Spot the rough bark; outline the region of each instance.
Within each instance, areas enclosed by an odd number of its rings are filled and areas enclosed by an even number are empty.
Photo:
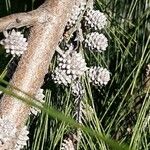
[[[14,27],[17,28],[24,26],[31,26],[37,21],[38,17],[38,12],[39,11],[35,10],[30,12],[24,13],[13,14],[2,18],[0,18],[0,32],[2,32],[3,31]]]

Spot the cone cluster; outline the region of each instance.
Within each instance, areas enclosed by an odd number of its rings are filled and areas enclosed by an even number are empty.
[[[90,30],[92,30],[96,31],[100,30],[106,26],[107,24],[107,19],[105,15],[103,14],[105,13],[103,13],[98,10],[87,10],[84,17],[84,26]]]
[[[86,39],[84,40],[84,44],[85,48],[86,48],[92,51],[102,52],[105,51],[108,45],[108,41],[106,37],[104,35],[97,32],[94,32],[90,33],[86,35]]]
[[[94,66],[95,67],[90,67],[88,71],[88,76],[90,80],[90,81],[93,85],[102,86],[107,84],[110,79],[110,73],[107,69],[102,67],[98,67]]]
[[[72,11],[71,16],[67,23],[66,28],[69,29],[74,26],[79,18],[80,14],[84,11],[86,4],[85,0],[80,0],[82,1],[76,1],[74,6],[73,7]]]
[[[85,74],[85,72],[87,69],[85,60],[82,56],[82,54],[75,51],[69,51],[69,50],[65,52],[64,53],[63,55],[58,57],[58,65],[55,69],[53,73],[52,77],[55,83],[62,84],[66,86],[70,84],[74,81],[78,79]]]
[[[27,48],[27,44],[28,46],[27,40],[21,32],[17,31],[16,32],[13,28],[13,30],[9,32],[5,31],[3,33],[5,37],[5,39],[2,39],[0,42],[1,46],[2,44],[6,50],[6,53],[12,54],[14,56],[19,56],[23,54],[25,50],[26,52]]]
[[[0,147],[7,143],[8,149],[13,150],[20,150],[25,146],[27,145],[27,140],[30,138],[28,137],[29,131],[27,130],[27,126],[24,126],[19,133],[19,135],[17,135],[17,130],[13,122],[9,121],[11,120],[7,118],[0,118]],[[17,141],[15,146],[14,149],[11,149],[11,147],[12,145],[9,146],[9,144],[8,146],[9,142],[12,138],[13,139]]]

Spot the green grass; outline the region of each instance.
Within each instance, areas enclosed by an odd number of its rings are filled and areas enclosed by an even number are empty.
[[[37,150],[56,150],[60,148],[60,145],[65,136],[75,132],[78,127],[82,130],[81,140],[79,144],[79,150],[109,150],[113,149],[116,150],[123,149],[121,144],[127,144],[130,149],[139,150],[150,150],[150,126],[143,128],[150,110],[149,89],[144,90],[144,71],[147,64],[150,63],[150,23],[148,19],[150,19],[150,0],[98,0],[95,7],[103,12],[107,15],[109,22],[107,27],[104,32],[109,39],[109,46],[103,54],[92,54],[94,53],[83,51],[88,65],[89,66],[98,64],[109,69],[111,73],[111,80],[107,86],[103,88],[95,88],[90,85],[88,81],[84,81],[84,87],[86,90],[86,94],[82,101],[83,101],[86,107],[91,109],[90,114],[83,118],[83,126],[80,125],[72,120],[74,108],[74,99],[70,94],[70,90],[56,85],[51,82],[44,85],[46,96],[46,105],[40,109],[44,111],[36,117],[30,118],[28,122],[30,131],[30,140],[26,149]],[[0,17],[16,12],[30,10],[35,7],[32,1],[28,1],[20,2],[16,0],[2,0],[0,3]],[[6,66],[11,58],[10,57],[4,58],[4,51],[0,46],[0,75],[1,79],[8,80],[6,76],[7,71]],[[8,94],[12,94],[11,91],[4,91]],[[33,105],[35,104],[29,103],[29,104]]]

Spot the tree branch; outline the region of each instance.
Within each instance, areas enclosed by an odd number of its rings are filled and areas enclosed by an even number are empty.
[[[18,18],[22,20],[22,23],[20,22],[17,27],[24,25],[34,25],[32,26],[28,44],[29,42],[28,49],[22,57],[10,83],[13,86],[18,88],[22,91],[27,93],[32,96],[34,96],[39,88],[40,88],[43,82],[44,77],[48,70],[49,65],[58,43],[62,35],[70,13],[73,5],[74,1],[70,0],[47,0],[43,5],[36,10],[36,12],[40,12],[35,15],[32,15],[32,12],[28,13],[27,17],[24,21],[25,14],[27,13],[23,13],[21,18],[19,13],[17,16],[17,14],[2,18],[0,22],[3,21],[2,25],[0,25],[0,29],[2,30],[11,23],[10,27],[16,27],[16,18]],[[0,116],[9,118],[16,126],[19,130],[21,126],[23,126],[27,119],[29,111],[29,106],[20,101],[15,98],[8,95],[4,95],[0,104]],[[13,21],[14,25],[10,22]],[[39,15],[37,19],[37,14]],[[10,21],[5,21],[8,19]],[[15,90],[16,94],[18,94]]]
[[[19,28],[25,26],[31,26],[37,21],[38,15],[38,11],[35,10],[30,12],[24,13],[13,14],[5,17],[0,18],[0,32],[4,31],[5,30],[10,29],[16,27],[14,28]]]

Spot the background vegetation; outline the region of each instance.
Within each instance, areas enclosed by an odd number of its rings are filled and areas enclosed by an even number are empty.
[[[86,90],[86,95],[83,100],[88,113],[85,119],[83,117],[83,124],[100,133],[105,135],[109,138],[113,139],[121,143],[126,143],[131,148],[137,150],[150,150],[150,122],[148,122],[148,117],[150,117],[150,109],[149,88],[145,88],[144,78],[146,65],[150,62],[150,0],[97,0],[95,7],[107,15],[109,23],[106,29],[106,35],[109,39],[109,48],[102,54],[95,54],[91,53],[87,56],[85,51],[85,56],[88,66],[98,64],[108,68],[111,73],[111,80],[107,86],[103,88],[97,88],[91,87],[87,80],[84,85]],[[75,129],[64,122],[52,118],[44,111],[36,117],[32,117],[28,120],[30,132],[30,140],[26,149],[37,150],[50,150],[59,149],[63,139],[75,131]],[[46,98],[45,98],[47,106],[51,106],[62,112],[67,116],[73,116],[74,102],[74,98],[70,95],[70,91],[54,84],[49,75],[46,75],[43,87],[45,90]],[[19,12],[28,11],[38,7],[42,2],[42,0],[26,0],[22,1],[18,0],[0,0],[0,17]],[[84,150],[107,150],[111,149],[108,145],[108,141],[104,141],[100,139],[91,137],[89,132],[83,131],[82,132],[81,140],[79,144],[79,149]],[[12,66],[16,66],[19,59],[12,59],[11,56],[6,55],[4,49],[0,46],[0,78],[9,81],[10,78],[14,69]],[[3,37],[1,33],[0,35],[1,39]]]

